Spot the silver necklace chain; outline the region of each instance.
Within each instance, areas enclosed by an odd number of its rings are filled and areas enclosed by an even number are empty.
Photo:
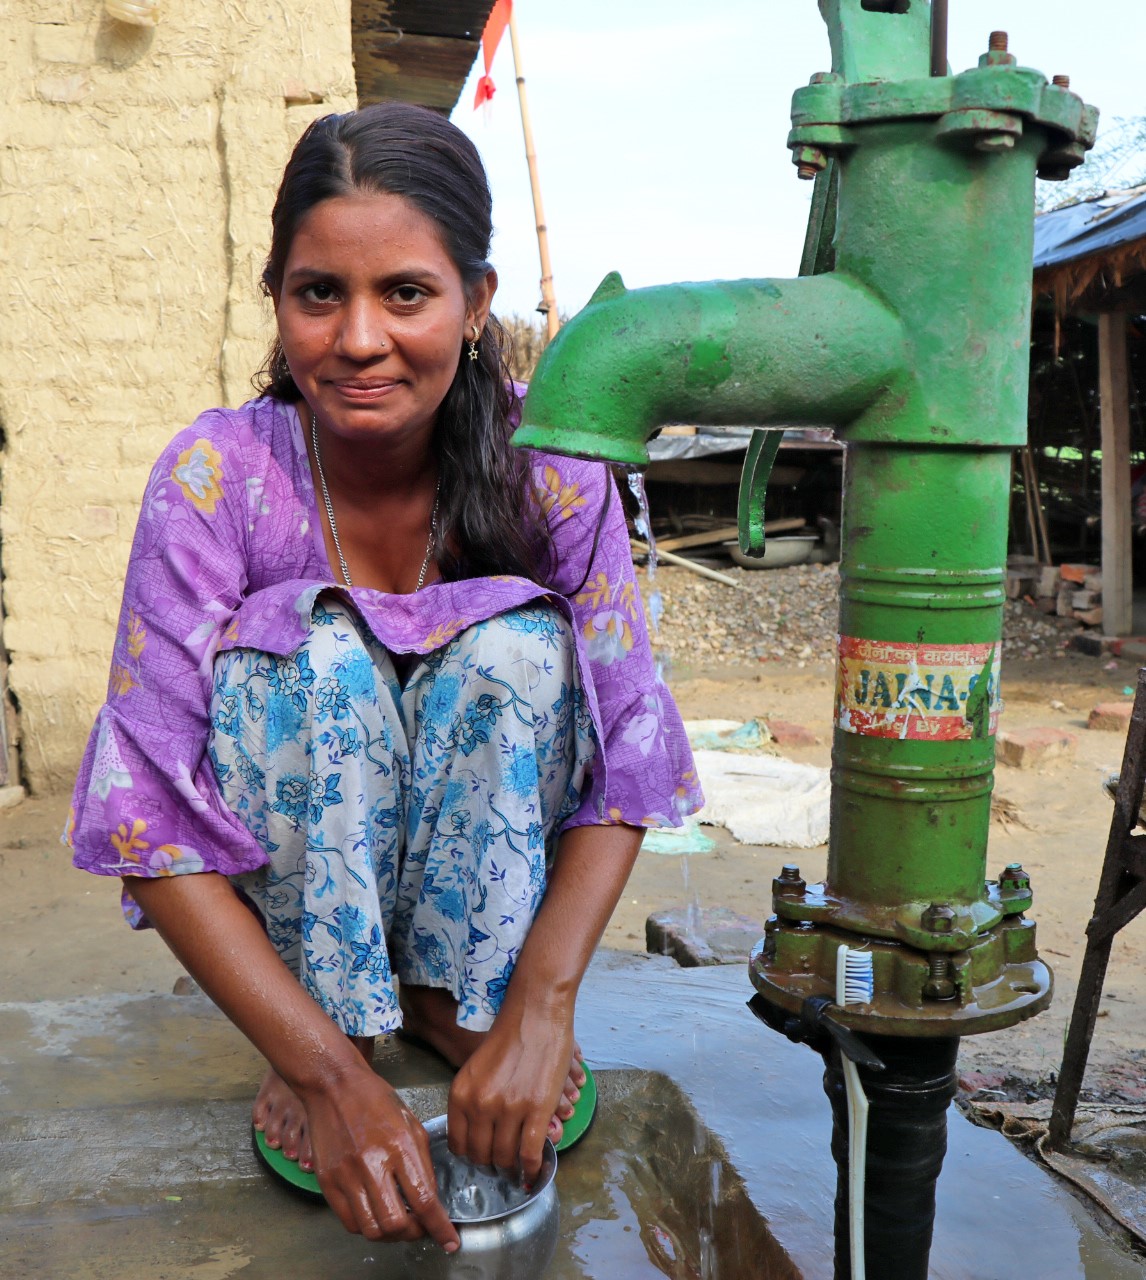
[[[344,582],[347,587],[353,586],[348,567],[341,545],[333,507],[322,462],[318,439],[316,414],[312,410],[311,425],[311,438],[326,514]],[[435,497],[430,520],[430,530],[425,554],[414,591],[420,591],[424,584],[435,542],[440,495],[440,476],[435,491]]]

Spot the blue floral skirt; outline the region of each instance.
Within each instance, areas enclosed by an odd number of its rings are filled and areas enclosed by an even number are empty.
[[[563,821],[576,810],[597,747],[568,624],[547,604],[522,607],[478,623],[430,655],[410,655],[415,663],[403,684],[391,658],[352,609],[325,595],[315,604],[307,639],[286,658],[248,648],[224,652],[215,660],[210,754],[224,799],[262,845],[269,865],[232,880],[261,911],[272,944],[309,993],[346,1033],[365,1036],[389,1033],[402,1024],[393,979],[449,990],[459,1004],[458,1023],[472,1030],[488,1029],[500,1006],[514,963],[545,891],[547,866]]]

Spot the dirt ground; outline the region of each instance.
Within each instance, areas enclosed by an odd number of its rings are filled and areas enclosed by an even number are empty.
[[[1066,659],[1005,662],[1003,728],[1050,724],[1078,733],[1075,757],[1029,771],[998,767],[995,793],[1011,803],[1016,819],[992,824],[987,874],[996,874],[1007,862],[1020,861],[1032,876],[1040,951],[1056,971],[1056,995],[1051,1010],[1011,1030],[963,1040],[961,1069],[995,1088],[1008,1076],[1007,1091],[1020,1097],[1046,1089],[1059,1063],[1112,810],[1100,784],[1121,765],[1121,735],[1085,730],[1087,713],[1097,701],[1120,699],[1137,674],[1129,662],[1107,670],[1102,660],[1071,653]],[[6,961],[0,970],[0,1002],[66,998],[89,992],[169,992],[182,971],[154,934],[133,935],[119,920],[118,885],[73,871],[58,838],[67,809],[67,797],[32,798],[13,809],[0,811],[0,928]],[[796,860],[809,882],[823,875],[827,850],[790,850],[739,845],[717,829],[715,851],[689,857],[686,877],[682,858],[644,853],[604,937],[606,947],[643,950],[645,918],[653,911],[685,906],[694,895],[701,905],[724,905],[763,921],[770,908],[770,880],[782,863]],[[826,766],[830,760],[832,673],[825,664],[761,661],[752,668],[692,668],[678,660],[672,687],[685,719],[775,717],[804,725],[818,736],[818,744],[785,752],[792,759]],[[1139,918],[1117,936],[1086,1080],[1088,1091],[1103,1097],[1146,1102],[1146,919]]]

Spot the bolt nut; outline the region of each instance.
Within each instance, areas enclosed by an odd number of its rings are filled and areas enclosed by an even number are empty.
[[[942,1001],[954,999],[956,992],[955,983],[949,978],[944,979],[930,979],[924,984],[923,995],[925,999]]]
[[[933,1000],[950,1000],[956,996],[956,985],[953,979],[951,962],[949,957],[940,953],[933,953],[928,957],[929,975],[923,987],[923,998]]]
[[[921,913],[921,924],[924,929],[934,933],[949,933],[953,931],[956,913],[949,905],[938,903],[933,903]]]
[[[1006,865],[999,879],[1000,888],[1005,891],[1028,890],[1030,886],[1030,878],[1019,862]]]
[[[778,877],[774,878],[772,883],[773,895],[781,897],[798,897],[803,895],[806,889],[806,882],[800,873],[799,867],[795,864],[784,864]]]
[[[820,148],[806,145],[802,145],[793,148],[793,161],[796,165],[798,177],[805,180],[813,180],[817,174],[825,169],[827,164],[827,156]]]
[[[1016,58],[1008,52],[1008,34],[1004,31],[995,31],[990,33],[987,52],[980,57],[979,63],[980,67],[991,66],[1012,66],[1016,64]]]
[[[1052,79],[1052,84],[1060,88],[1068,89],[1071,83],[1069,75],[1061,74],[1055,74]]]

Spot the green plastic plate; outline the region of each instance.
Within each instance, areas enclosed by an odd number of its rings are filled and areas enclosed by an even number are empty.
[[[572,1116],[563,1123],[563,1134],[556,1146],[557,1153],[564,1152],[581,1140],[591,1125],[597,1109],[598,1098],[596,1082],[587,1064],[582,1063],[586,1078]]]
[[[296,1191],[315,1201],[325,1201],[314,1173],[301,1169],[297,1160],[289,1160],[280,1150],[271,1148],[266,1143],[265,1135],[252,1127],[252,1144],[256,1155],[266,1168]]]

